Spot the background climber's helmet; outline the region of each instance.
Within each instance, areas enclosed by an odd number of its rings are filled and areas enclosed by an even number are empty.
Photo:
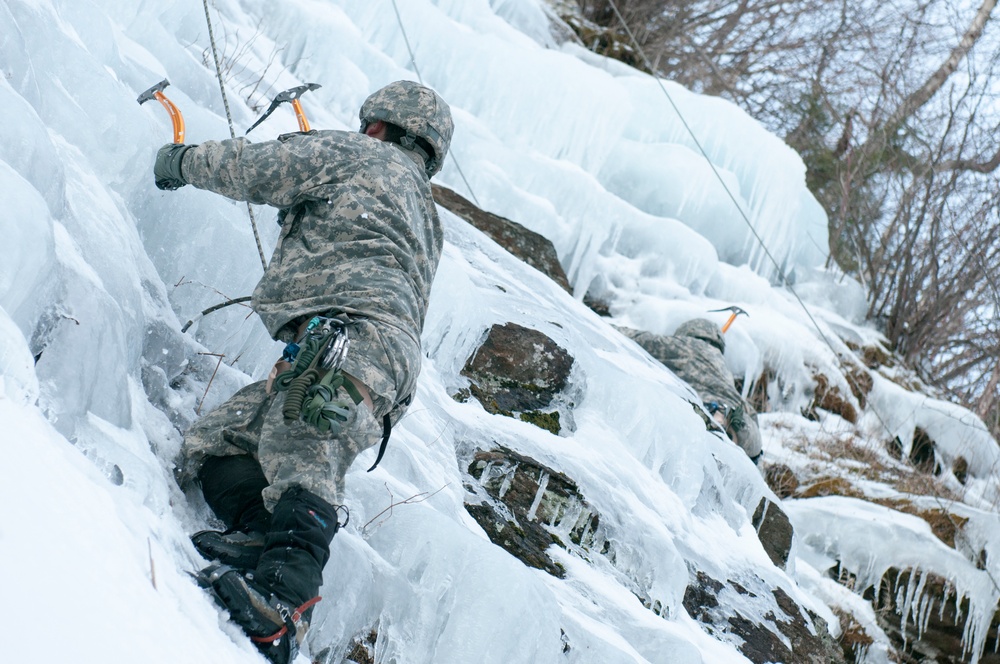
[[[699,318],[688,321],[679,326],[673,335],[678,337],[685,336],[695,338],[706,342],[718,348],[721,352],[725,352],[725,340],[718,325],[706,319]]]
[[[400,142],[403,147],[423,152],[415,141],[416,137],[423,139],[431,146],[433,153],[426,156],[426,171],[429,178],[441,170],[451,141],[454,126],[448,104],[433,90],[412,81],[397,81],[386,86],[369,96],[360,109],[361,129],[362,133],[368,125],[379,120],[396,125],[407,132]]]

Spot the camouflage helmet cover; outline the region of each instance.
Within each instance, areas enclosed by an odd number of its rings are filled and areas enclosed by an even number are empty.
[[[679,326],[673,336],[685,336],[695,338],[706,342],[714,346],[724,353],[725,349],[725,341],[720,329],[716,324],[706,319],[699,318],[688,321]]]
[[[362,132],[368,124],[379,120],[396,125],[406,131],[410,141],[409,145],[401,141],[404,146],[412,149],[412,138],[422,138],[433,148],[434,154],[430,154],[425,167],[429,178],[441,170],[452,138],[454,126],[448,104],[433,90],[417,83],[405,80],[391,83],[370,95],[360,109],[359,117],[362,122]]]

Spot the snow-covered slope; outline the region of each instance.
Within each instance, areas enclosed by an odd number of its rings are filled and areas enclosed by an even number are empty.
[[[355,129],[357,107],[370,92],[395,79],[416,78],[407,42],[423,79],[450,101],[456,121],[453,155],[438,181],[552,240],[572,284],[575,298],[443,209],[447,240],[424,333],[426,360],[417,396],[376,473],[367,452],[347,478],[352,524],[336,537],[309,648],[316,661],[335,663],[374,629],[377,662],[756,662],[735,633],[709,630],[694,617],[687,591],[699,573],[731,584],[718,594],[723,611],[770,631],[791,602],[840,629],[832,609],[870,617],[823,574],[835,559],[861,579],[905,563],[939,574],[972,600],[965,642],[975,657],[982,652],[998,595],[997,446],[971,414],[915,394],[879,373],[863,407],[845,378],[856,348],[878,344],[878,335],[860,326],[861,288],[821,271],[827,239],[824,214],[806,189],[799,157],[735,107],[662,82],[708,155],[702,155],[655,80],[552,37],[547,10],[536,0],[409,0],[394,2],[215,0],[210,8],[236,131],[241,134],[276,92],[310,81],[323,86],[302,99],[314,128]],[[156,148],[170,140],[170,122],[159,104],[136,105],[136,95],[164,78],[186,118],[188,143],[229,134],[200,1],[7,0],[0,9],[0,186],[5,204],[0,224],[0,443],[7,471],[0,489],[0,583],[7,599],[0,614],[17,631],[3,651],[14,661],[132,662],[255,661],[255,651],[185,574],[203,565],[186,538],[211,518],[196,495],[182,493],[171,476],[183,428],[247,382],[264,377],[280,350],[249,310],[235,305],[198,319],[205,307],[249,293],[262,271],[246,207],[189,187],[169,194],[152,187],[151,167]],[[761,498],[778,499],[740,449],[706,430],[689,388],[581,303],[586,293],[607,303],[615,322],[667,334],[683,321],[735,303],[752,313],[728,333],[727,361],[748,386],[767,373],[772,414],[764,416],[767,455],[815,470],[796,442],[845,434],[876,446],[897,436],[907,456],[918,427],[932,436],[952,501],[971,525],[968,546],[908,559],[900,553],[937,540],[909,520],[832,501],[798,500],[787,509],[801,535],[786,571],[772,565],[750,520]],[[600,519],[605,553],[552,546],[562,578],[528,567],[493,543],[468,512],[467,452],[500,445],[568,476]],[[451,397],[467,384],[460,371],[492,325],[509,322],[542,331],[575,359],[560,436]],[[810,424],[797,413],[810,405],[818,372],[862,414],[854,426],[830,415]],[[773,283],[778,273],[714,174],[718,173],[810,309]],[[260,141],[297,128],[284,108],[253,132]],[[255,210],[266,256],[278,235],[271,210]],[[949,470],[961,456],[969,469],[963,485]],[[889,648],[865,650],[872,662]]]

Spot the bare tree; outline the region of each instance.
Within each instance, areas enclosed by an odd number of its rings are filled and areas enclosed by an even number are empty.
[[[694,90],[732,99],[800,152],[807,166],[807,184],[829,213],[830,261],[865,284],[869,299],[869,317],[879,325],[895,349],[928,380],[975,409],[1000,433],[1000,371],[998,365],[1000,298],[996,284],[1000,270],[1000,225],[997,218],[1000,157],[1000,90],[996,81],[1000,40],[991,25],[997,0],[981,0],[975,8],[956,0],[617,0],[616,5],[651,61],[638,63]],[[575,26],[585,43],[601,41],[609,54],[630,51],[607,35],[618,29],[616,12],[608,0],[578,0],[580,13]]]

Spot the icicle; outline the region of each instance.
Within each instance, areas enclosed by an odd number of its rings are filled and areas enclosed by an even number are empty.
[[[502,499],[510,487],[518,468],[518,464],[514,464],[505,470],[505,474],[503,482],[498,492],[498,497]]]
[[[916,610],[911,614],[917,631],[917,638],[922,640],[925,622],[924,615],[926,613],[925,606],[927,599],[925,591],[926,589],[926,584],[929,573],[925,572],[921,575],[919,570],[914,569],[913,576],[917,577],[914,595],[916,602]]]
[[[944,621],[945,609],[949,599],[955,590],[950,580],[949,580],[944,583],[942,594],[942,599],[938,616],[939,620]]]
[[[912,599],[913,589],[913,572],[911,572],[905,591],[900,585],[901,578],[905,570],[901,570],[897,573],[896,580],[896,592],[895,601],[899,611],[900,621],[900,630],[903,640],[903,645],[904,649],[908,647],[908,635],[906,629],[907,620]]]
[[[530,521],[535,521],[537,510],[541,503],[549,481],[549,474],[544,471],[540,471],[540,476],[538,482],[538,487],[532,504],[525,517]]]

